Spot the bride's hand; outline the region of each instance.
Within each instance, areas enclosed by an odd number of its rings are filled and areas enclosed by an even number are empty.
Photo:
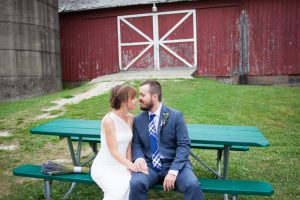
[[[128,169],[134,172],[138,172],[138,170],[136,166],[136,165],[133,164],[135,163],[131,163],[128,168],[130,168]]]
[[[149,175],[149,173],[147,165],[145,165],[140,169],[138,169],[136,165],[132,163],[129,167],[130,170],[134,172],[141,172],[145,174]]]
[[[134,164],[136,167],[139,173],[140,172],[141,172],[145,174],[149,175],[149,173],[148,169],[147,164],[144,159],[139,159],[138,161],[137,159],[134,163]]]
[[[149,173],[147,165],[145,166],[143,166],[145,167],[141,169],[140,172],[145,173],[143,174],[149,175]]]

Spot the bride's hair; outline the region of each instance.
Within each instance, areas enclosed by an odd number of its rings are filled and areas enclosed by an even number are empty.
[[[123,102],[127,102],[130,99],[134,98],[136,95],[136,90],[134,87],[127,85],[117,85],[112,89],[110,98],[111,108],[118,109],[120,109],[121,105]]]

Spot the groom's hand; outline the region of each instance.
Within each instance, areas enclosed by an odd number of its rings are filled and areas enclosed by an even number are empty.
[[[174,189],[175,187],[175,183],[177,176],[174,175],[170,173],[168,173],[165,177],[163,184],[164,191],[169,191]]]

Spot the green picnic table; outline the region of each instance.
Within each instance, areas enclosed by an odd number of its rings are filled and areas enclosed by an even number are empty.
[[[223,179],[228,179],[229,153],[231,149],[237,149],[246,150],[250,147],[264,147],[269,145],[268,140],[263,135],[257,127],[251,126],[240,126],[218,125],[190,124],[187,124],[188,131],[191,141],[191,148],[210,148],[224,151],[223,170]],[[67,139],[70,152],[73,163],[76,167],[80,165],[81,142],[89,142],[96,155],[97,151],[97,143],[101,142],[100,133],[100,120],[65,119],[58,119],[30,129],[31,134],[52,135],[62,137],[66,137]],[[207,165],[206,163],[201,160],[191,151],[191,155],[219,177],[221,177],[219,172],[216,172]],[[77,152],[74,151],[73,146],[73,141],[78,141]],[[76,184],[69,190],[66,196],[72,191]],[[91,161],[89,160],[85,162]]]
[[[223,176],[226,180],[228,178],[228,174],[229,152],[231,148],[239,148],[251,146],[264,147],[269,145],[268,140],[263,135],[257,127],[251,126],[235,126],[194,124],[187,124],[189,134],[191,141],[191,147],[196,148],[200,146],[209,148],[212,144],[214,148],[220,147],[220,148],[224,149],[224,159]],[[51,135],[63,137],[67,137],[67,138],[72,159],[74,165],[79,165],[81,142],[86,141],[90,142],[95,152],[98,152],[95,148],[95,142],[100,142],[100,120],[63,119],[58,119],[33,128],[29,131],[33,134]],[[78,140],[77,158],[76,159],[72,143],[72,139]],[[193,157],[196,156],[192,153]]]

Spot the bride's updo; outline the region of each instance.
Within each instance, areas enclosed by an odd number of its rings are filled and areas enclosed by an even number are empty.
[[[116,85],[112,90],[110,99],[111,107],[112,108],[116,109],[120,109],[121,105],[123,102],[127,102],[130,99],[134,98],[136,95],[136,91],[134,87],[127,85]]]

